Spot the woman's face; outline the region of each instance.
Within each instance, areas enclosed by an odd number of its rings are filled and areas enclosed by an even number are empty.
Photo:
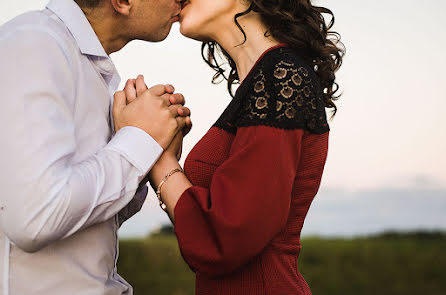
[[[227,28],[228,24],[233,24],[233,18],[240,8],[240,0],[186,0],[183,4],[183,8],[180,14],[180,31],[184,36],[201,41],[213,40],[218,33],[218,32]]]

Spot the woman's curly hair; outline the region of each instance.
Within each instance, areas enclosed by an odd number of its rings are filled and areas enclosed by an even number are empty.
[[[234,22],[242,32],[246,40],[246,35],[237,19],[253,11],[259,14],[263,23],[267,29],[265,36],[271,36],[279,42],[284,43],[299,52],[306,61],[312,66],[320,81],[322,88],[326,108],[333,108],[333,115],[336,115],[337,108],[334,102],[340,96],[335,93],[340,89],[335,80],[335,73],[340,68],[345,51],[344,47],[340,40],[340,34],[330,31],[334,24],[334,15],[329,9],[312,5],[311,0],[248,0],[251,4],[247,10],[234,16]],[[229,93],[233,97],[232,85],[240,83],[235,62],[221,46],[212,40],[202,43],[202,56],[207,64],[216,71],[212,83],[220,83],[223,79],[227,80]],[[217,56],[221,51],[225,57],[230,67],[229,75],[225,75],[225,71],[218,61]],[[326,24],[323,14],[328,14],[331,18],[330,23]]]

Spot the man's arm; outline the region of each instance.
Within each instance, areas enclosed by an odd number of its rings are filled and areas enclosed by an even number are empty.
[[[162,149],[147,132],[132,121],[118,131],[109,144],[80,163],[73,164],[72,159],[78,147],[76,141],[74,114],[75,79],[70,62],[59,43],[48,33],[37,31],[17,32],[6,39],[0,40],[0,77],[1,89],[0,126],[2,142],[0,153],[0,161],[2,168],[0,176],[0,225],[10,240],[25,251],[34,252],[53,242],[64,238],[90,225],[107,220],[116,214],[132,199],[139,184],[162,152]],[[141,112],[135,115],[136,119],[148,118],[149,113]],[[164,132],[167,137],[177,131],[168,129]],[[149,112],[164,107],[159,104],[152,107]],[[133,116],[130,109],[127,113],[129,118]],[[162,138],[164,143],[170,139]]]

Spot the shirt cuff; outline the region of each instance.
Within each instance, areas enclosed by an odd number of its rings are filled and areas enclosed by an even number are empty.
[[[139,128],[131,126],[123,127],[118,131],[105,148],[106,149],[115,151],[121,154],[131,163],[145,174],[152,168],[163,152],[163,148],[146,132]]]

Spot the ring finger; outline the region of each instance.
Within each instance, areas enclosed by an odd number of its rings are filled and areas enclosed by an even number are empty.
[[[128,104],[132,102],[136,99],[137,95],[135,85],[135,80],[133,79],[129,79],[126,84],[124,91],[126,95],[127,103]]]

